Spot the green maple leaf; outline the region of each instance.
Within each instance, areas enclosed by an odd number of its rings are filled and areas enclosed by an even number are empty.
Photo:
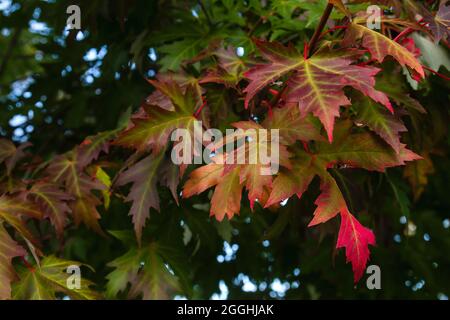
[[[421,159],[421,157],[406,148],[406,145],[400,143],[398,152],[395,151],[380,138],[368,132],[357,133],[351,134],[351,122],[347,121],[342,121],[337,129],[336,141],[332,144],[317,142],[317,159],[324,162],[328,165],[332,164],[345,165],[348,167],[362,168],[367,170],[384,172],[386,168],[405,165],[406,161],[412,161]]]
[[[128,298],[134,298],[141,297],[146,300],[163,299],[168,299],[176,293],[180,293],[181,287],[180,280],[171,268],[173,266],[169,249],[157,243],[144,244],[141,248],[133,247],[124,255],[109,263],[109,266],[116,269],[106,276],[108,281],[106,287],[107,296],[112,297],[116,297],[118,293],[126,291],[128,285],[130,285],[128,293]]]
[[[22,268],[19,272],[19,281],[13,285],[13,299],[30,300],[53,300],[57,298],[57,293],[66,295],[73,299],[80,300],[90,300],[97,299],[101,297],[98,293],[89,288],[94,284],[81,275],[80,284],[80,288],[70,288],[68,284],[71,274],[66,272],[67,268],[74,266],[80,267],[82,264],[78,262],[61,259],[53,256],[43,258],[40,264],[31,268]]]

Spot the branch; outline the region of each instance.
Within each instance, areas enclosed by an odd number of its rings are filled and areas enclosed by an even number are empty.
[[[315,48],[324,28],[331,14],[333,8],[333,4],[329,3],[328,3],[326,8],[322,16],[318,26],[316,29],[314,34],[309,44],[309,50],[307,56],[314,51]]]

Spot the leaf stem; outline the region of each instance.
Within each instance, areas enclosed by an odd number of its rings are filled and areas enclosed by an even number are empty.
[[[318,26],[315,31],[310,41],[309,46],[309,50],[308,55],[309,57],[311,52],[312,54],[314,50],[320,37],[325,26],[330,16],[334,6],[330,3],[328,3],[322,16]]]
[[[430,68],[424,65],[422,65],[423,68],[427,70],[441,78],[445,80],[450,81],[450,78]]]
[[[194,116],[194,117],[198,119],[199,116],[203,109],[206,105],[207,104],[206,97],[205,99],[202,95],[202,100],[203,102],[201,106],[195,111]]]

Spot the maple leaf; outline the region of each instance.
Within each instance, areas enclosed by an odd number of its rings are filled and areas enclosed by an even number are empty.
[[[101,204],[100,200],[90,191],[95,190],[105,190],[105,185],[93,177],[88,176],[84,171],[78,159],[78,154],[75,150],[63,155],[57,156],[48,167],[46,171],[53,183],[60,183],[64,185],[66,192],[74,198],[69,204],[76,225],[83,223],[90,228],[103,235],[103,233],[98,222],[100,215],[95,207]]]
[[[336,140],[331,144],[321,142],[317,142],[317,158],[325,162],[329,166],[332,164],[337,164],[366,169],[366,170],[383,172],[386,168],[404,165],[407,162],[421,159],[421,157],[406,148],[406,145],[400,143],[398,152],[396,152],[380,138],[368,132],[350,134],[351,124],[348,120],[341,122],[336,130]]]
[[[311,112],[321,120],[328,134],[329,142],[333,140],[333,130],[335,118],[339,116],[339,107],[351,104],[349,100],[344,93],[343,88],[347,86],[351,86],[385,106],[392,111],[392,107],[387,96],[383,93],[374,89],[375,81],[374,77],[381,69],[368,66],[364,67],[352,65],[353,61],[351,57],[356,53],[340,52],[333,53],[321,51],[306,60],[293,46],[285,47],[280,44],[255,41],[262,54],[271,63],[255,66],[244,74],[251,81],[245,90],[247,94],[245,101],[246,107],[256,93],[273,81],[288,73],[292,73],[287,82],[288,91],[286,99],[287,103],[298,103],[302,117]]]
[[[407,164],[404,171],[404,176],[409,182],[412,187],[412,191],[414,196],[414,200],[417,201],[425,190],[425,188],[428,184],[428,177],[435,172],[434,166],[430,156],[428,152],[423,154],[423,159],[418,161],[412,162]]]
[[[369,99],[360,96],[353,105],[357,111],[357,116],[355,120],[358,124],[362,124],[366,125],[386,141],[397,153],[400,152],[401,146],[399,133],[407,131],[407,130],[403,123],[395,116],[384,111],[380,106]]]
[[[255,202],[260,202],[263,207],[268,198],[272,180],[271,172],[273,163],[261,163],[260,153],[267,155],[272,154],[271,145],[271,137],[261,137],[258,131],[265,128],[252,121],[243,121],[232,124],[239,129],[232,134],[227,135],[224,139],[213,144],[213,149],[219,153],[212,158],[212,163],[194,170],[185,184],[183,190],[183,197],[187,198],[200,193],[211,187],[216,186],[211,202],[210,214],[215,216],[220,222],[226,216],[230,219],[239,212],[243,187],[248,191],[248,197],[252,210]],[[280,144],[278,148],[279,154],[278,165],[290,167],[289,157],[290,155],[285,145]],[[241,146],[229,153],[218,151],[224,146],[232,141],[242,141]],[[252,161],[250,155],[257,155]],[[255,131],[247,131],[251,128]]]
[[[115,138],[120,130],[112,130],[108,131],[102,132],[94,136],[87,137],[81,144],[78,148],[78,161],[80,167],[84,167],[90,164],[93,160],[97,160],[101,152],[108,153],[110,145],[111,140]]]
[[[283,107],[274,109],[272,115],[268,117],[263,121],[262,126],[267,129],[279,129],[280,141],[282,144],[289,145],[293,144],[297,141],[321,141],[324,139],[320,134],[320,129],[315,125],[314,120],[311,116],[301,117],[299,110],[296,105],[287,105]]]
[[[384,72],[377,78],[376,89],[377,89],[385,93],[388,97],[399,105],[402,105],[409,109],[415,110],[421,113],[426,113],[426,111],[422,105],[418,101],[414,99],[407,93],[408,91],[402,79],[402,75],[397,73],[391,72]]]
[[[375,237],[372,231],[362,226],[356,218],[345,208],[341,212],[341,221],[336,248],[345,248],[347,262],[351,262],[354,275],[354,281],[355,283],[359,281],[363,274],[370,255],[368,245],[375,245]]]
[[[295,194],[300,198],[303,192],[305,191],[316,174],[321,178],[321,193],[315,201],[317,207],[313,215],[314,216],[308,226],[311,227],[326,222],[340,213],[342,221],[337,243],[336,248],[346,247],[346,251],[347,261],[351,262],[353,268],[355,283],[361,278],[369,256],[368,244],[375,245],[375,238],[372,232],[368,229],[362,226],[349,212],[344,198],[334,178],[325,170],[319,167],[325,163],[313,163],[317,160],[304,152],[304,157],[299,161],[295,161],[293,165],[294,171],[287,173],[278,175],[273,184],[273,189],[266,206],[274,204]]]
[[[340,214],[342,221],[337,244],[337,248],[345,247],[347,259],[352,265],[355,283],[361,278],[369,256],[368,244],[375,244],[375,239],[372,231],[364,227],[350,214],[344,197],[338,185],[333,177],[326,169],[333,165],[347,165],[364,168],[370,170],[384,171],[386,167],[402,165],[407,162],[421,158],[407,149],[401,143],[398,154],[379,138],[368,132],[350,134],[351,123],[347,120],[338,123],[335,132],[335,139],[332,144],[318,141],[313,152],[309,151],[296,150],[295,157],[291,159],[292,163],[292,170],[285,169],[280,172],[273,182],[271,193],[264,207],[269,207],[296,194],[300,198],[316,175],[321,179],[320,188],[321,192],[315,202],[317,207],[313,214],[313,218],[308,226],[314,226],[329,220]]]
[[[17,148],[11,141],[4,139],[0,139],[0,164],[5,163],[7,170],[7,174],[10,175],[12,171],[18,162],[26,156],[25,149],[31,146],[31,143],[27,142],[22,144]]]
[[[434,17],[428,10],[418,12],[424,16],[424,21],[429,23],[429,27],[432,32],[434,36],[435,42],[438,43],[441,39],[445,39],[449,38],[450,34],[450,5],[447,5],[446,1],[442,1],[440,5],[439,10]]]
[[[58,236],[62,237],[65,226],[67,222],[67,214],[72,212],[67,203],[67,202],[75,199],[72,196],[60,190],[59,186],[53,183],[41,182],[37,182],[32,186],[27,195],[30,200],[38,205],[40,209],[44,214],[44,217],[49,218],[51,222],[55,227]]]
[[[12,258],[20,256],[26,256],[26,251],[11,238],[8,233],[5,229],[2,222],[0,220],[0,300],[11,299],[11,282],[17,278],[16,274],[12,265]]]
[[[106,276],[108,281],[106,287],[107,296],[112,297],[116,297],[118,293],[126,290],[128,284],[131,284],[128,294],[128,298],[135,298],[141,296],[144,300],[164,299],[168,299],[175,293],[180,291],[181,287],[178,277],[172,273],[168,266],[173,266],[171,259],[167,252],[168,249],[154,242],[139,248],[133,247],[124,255],[109,263],[108,266],[116,269]]]
[[[133,126],[129,129],[121,133],[114,143],[122,146],[135,148],[139,150],[151,150],[158,152],[166,147],[169,137],[173,130],[178,129],[184,129],[193,130],[193,124],[196,119],[194,115],[196,109],[203,103],[198,91],[191,85],[186,86],[185,91],[175,82],[163,82],[151,81],[152,84],[164,95],[170,99],[174,107],[173,111],[167,110],[155,105],[148,106],[144,106],[145,112],[145,116],[132,120]]]
[[[420,63],[414,55],[408,50],[397,42],[390,39],[384,35],[376,31],[356,23],[351,23],[347,29],[345,37],[343,41],[344,45],[355,43],[357,40],[362,39],[362,46],[368,50],[372,56],[372,58],[382,63],[386,56],[391,56],[397,60],[402,66],[407,66],[416,71],[421,78],[424,78],[424,71]]]
[[[230,87],[236,85],[241,79],[242,73],[244,69],[244,63],[241,58],[238,57],[234,48],[230,46],[227,48],[221,48],[217,49],[214,53],[218,60],[218,64],[214,65],[214,67],[208,71],[206,75],[200,79],[199,83],[203,84],[206,83],[218,83],[223,84]]]
[[[316,202],[318,208],[314,214],[315,218],[310,225],[324,222],[335,215],[346,205],[334,178],[325,170],[333,165],[345,165],[370,170],[383,171],[389,167],[402,165],[409,161],[420,159],[421,157],[407,149],[402,143],[398,154],[379,138],[368,132],[350,134],[351,125],[350,121],[341,121],[336,128],[336,140],[331,144],[324,142],[316,142],[315,152],[308,152],[296,150],[295,157],[291,159],[293,169],[281,171],[275,179],[270,196],[267,202],[266,207],[288,198],[295,194],[300,197],[317,174],[322,179],[321,188],[322,192]]]
[[[323,223],[331,219],[341,212],[346,210],[347,206],[344,198],[335,180],[328,172],[325,171],[321,173],[321,186],[320,184],[321,193],[314,203],[318,206],[313,214],[314,217],[307,226],[314,226],[318,224]]]
[[[157,155],[149,155],[138,162],[119,175],[116,182],[116,186],[122,186],[132,182],[133,184],[130,191],[126,199],[127,202],[132,202],[132,204],[129,215],[131,215],[139,244],[142,236],[142,230],[150,213],[150,207],[160,211],[159,196],[156,188],[158,181],[169,186],[175,199],[177,199],[176,190],[176,186],[179,180],[178,171],[175,170],[175,173],[167,167],[168,165],[164,163],[164,153]],[[163,169],[163,174],[160,173]]]
[[[222,164],[211,163],[195,170],[190,174],[189,179],[185,184],[183,188],[183,198],[188,198],[195,194],[199,194],[211,187],[216,186],[215,191],[211,200],[211,205],[210,214],[216,216],[217,220],[221,221],[226,215],[229,219],[235,214],[239,212],[242,193],[242,188],[239,178],[239,173],[240,167],[237,166],[232,170],[225,174],[225,166]]]
[[[34,244],[38,244],[39,243],[27,227],[23,218],[26,217],[38,219],[42,219],[42,214],[40,210],[32,203],[20,196],[10,196],[2,195],[0,198],[0,219],[5,221],[16,230],[17,230],[19,234],[27,240]]]
[[[311,155],[297,149],[296,157],[292,162],[292,169],[282,169],[273,182],[270,195],[264,207],[269,207],[291,197],[296,194],[299,199],[307,189],[316,174],[316,171],[313,164]]]
[[[92,300],[101,298],[101,295],[89,288],[94,284],[82,276],[80,282],[81,288],[68,288],[69,277],[72,275],[66,272],[67,268],[74,266],[80,267],[84,264],[75,261],[65,260],[52,256],[48,256],[41,260],[40,264],[32,267],[32,269],[26,268],[22,268],[19,272],[19,281],[13,285],[13,299],[28,300],[54,300],[57,298],[56,294],[61,293],[68,296],[73,299],[80,300]]]

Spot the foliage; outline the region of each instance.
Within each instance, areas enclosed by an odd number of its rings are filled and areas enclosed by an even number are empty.
[[[448,295],[449,200],[445,192],[449,178],[448,140],[448,5],[443,1],[369,1],[385,8],[381,31],[367,28],[367,3],[360,1],[229,1],[133,1],[81,3],[84,32],[64,31],[66,2],[15,1],[0,17],[7,36],[0,41],[2,64],[0,68],[1,99],[0,138],[0,299],[50,299],[68,297],[75,299],[127,298],[162,299],[178,297],[210,298],[223,280],[230,298],[326,298],[333,297],[434,298]],[[231,154],[216,152],[207,165],[175,165],[171,160],[173,130],[183,128],[194,134],[197,119],[207,128],[279,129],[280,171],[273,175],[260,175],[267,163],[229,164],[225,161]],[[369,260],[382,269],[383,290],[369,291],[362,280]],[[67,267],[84,264],[81,289],[72,290],[67,287]],[[29,20],[46,21],[44,32],[28,27]],[[259,138],[253,148],[266,153],[267,140]],[[428,62],[423,52],[434,52],[441,60]],[[227,142],[215,140],[211,148],[216,151]],[[10,120],[19,115],[28,119],[20,125]],[[271,284],[282,281],[285,290],[275,290]],[[236,134],[227,138],[246,140],[247,136]],[[97,48],[94,59],[85,52]],[[240,290],[251,282],[256,289]],[[23,61],[19,58],[24,52],[32,55]],[[250,144],[243,144],[246,155]]]

